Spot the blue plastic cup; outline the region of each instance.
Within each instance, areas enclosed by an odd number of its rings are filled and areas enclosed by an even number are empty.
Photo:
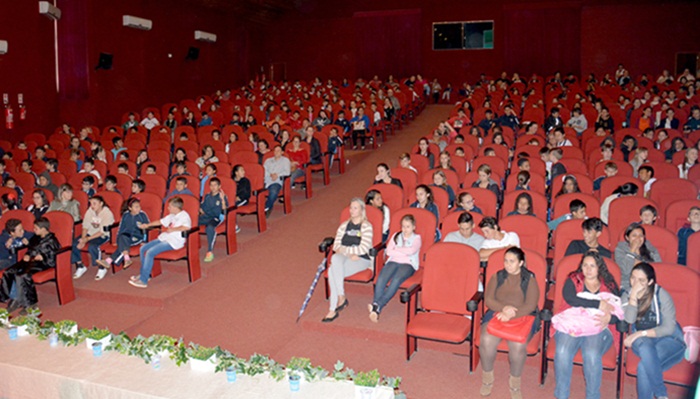
[[[161,367],[161,355],[157,354],[153,356],[151,360],[153,369],[155,370],[159,370]]]
[[[101,357],[102,355],[102,342],[96,342],[92,344],[93,356],[96,357]]]
[[[11,327],[8,331],[9,336],[10,340],[16,340],[18,337],[18,328],[16,327]]]
[[[300,377],[298,376],[290,376],[289,379],[290,386],[290,390],[293,392],[295,392],[299,391],[300,387]]]
[[[51,333],[49,336],[49,343],[51,347],[55,347],[58,346],[58,335],[55,333]]]
[[[225,369],[226,373],[227,381],[230,383],[232,383],[236,381],[237,379],[237,373],[235,369],[236,368],[230,367]]]

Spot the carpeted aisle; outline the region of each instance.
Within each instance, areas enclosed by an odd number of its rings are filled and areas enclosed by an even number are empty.
[[[107,326],[115,331],[122,329],[133,335],[167,334],[205,345],[220,345],[244,357],[256,352],[268,354],[278,361],[285,362],[292,356],[310,357],[313,363],[331,369],[338,359],[357,371],[377,368],[385,375],[404,377],[402,387],[410,398],[479,398],[480,370],[469,376],[465,345],[458,347],[419,343],[421,349],[409,363],[405,359],[404,337],[405,307],[396,299],[387,307],[378,325],[368,321],[366,306],[372,298],[371,285],[347,285],[350,305],[333,324],[319,323],[327,310],[322,280],[301,322],[295,323],[298,311],[321,258],[316,248],[322,237],[333,236],[339,223],[339,214],[353,196],[362,196],[374,179],[376,163],[385,162],[394,168],[399,154],[408,150],[448,115],[451,106],[428,106],[418,118],[375,151],[349,152],[350,163],[344,175],[332,174],[330,186],[324,188],[318,176],[314,180],[314,197],[306,201],[299,189],[293,195],[293,213],[283,216],[281,205],[277,205],[270,220],[268,232],[257,235],[252,217],[241,218],[239,222],[244,230],[239,236],[239,252],[227,258],[222,238],[217,245],[215,262],[203,265],[205,276],[194,284],[188,284],[184,264],[165,265],[164,274],[151,282],[148,289],[139,291],[125,282],[135,271],[122,272],[98,282],[92,281],[92,273],[77,283],[78,299],[65,307],[57,306],[52,284],[41,288],[41,303],[45,316],[50,319],[71,318],[83,326]],[[539,359],[529,359],[524,378],[524,397],[553,396],[554,378],[551,374],[544,389],[538,386]],[[507,398],[507,357],[500,355],[496,364],[497,381],[492,398]],[[571,398],[582,398],[583,380],[580,368],[575,368]],[[603,383],[603,398],[614,396],[614,376],[606,371]],[[626,384],[625,397],[634,397],[634,385]]]

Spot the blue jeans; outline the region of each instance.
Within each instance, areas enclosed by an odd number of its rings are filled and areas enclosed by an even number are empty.
[[[294,185],[297,179],[305,176],[305,172],[303,169],[299,168],[292,172],[290,176],[291,184]]]
[[[663,380],[663,372],[669,369],[678,363],[683,359],[686,348],[681,335],[676,334],[659,338],[639,337],[632,344],[631,349],[640,359],[637,370],[637,391],[638,399],[651,399],[654,397],[667,396],[667,390]]]
[[[373,302],[377,304],[380,311],[388,303],[398,290],[401,284],[415,273],[415,269],[409,264],[402,264],[389,261],[391,262],[386,263],[382,269],[376,283]]]
[[[609,350],[613,343],[612,333],[607,328],[600,333],[592,336],[576,337],[558,331],[555,333],[556,349],[554,357],[554,363],[556,382],[554,396],[559,399],[569,399],[571,378],[573,367],[573,359],[580,348],[583,360],[583,369],[586,386],[586,399],[597,399],[601,397],[600,390],[603,369],[602,356]]]
[[[212,253],[215,243],[217,234],[216,232],[216,228],[223,223],[223,219],[221,222],[217,219],[206,219],[200,215],[200,219],[199,226],[205,226],[205,230],[207,238],[207,251]]]
[[[110,238],[105,236],[98,238],[94,239],[87,242],[87,248],[91,258],[92,266],[97,266],[96,261],[101,259],[101,253],[100,246],[107,242]],[[81,257],[81,251],[77,247],[78,242],[80,238],[79,237],[74,239],[71,254],[71,263],[80,263],[82,258]]]
[[[112,261],[116,265],[120,264],[123,259],[124,259],[123,252],[128,252],[130,247],[138,245],[143,242],[143,237],[137,237],[131,236],[127,234],[119,234],[117,238],[117,249],[111,256]]]
[[[140,273],[140,280],[145,284],[147,284],[150,277],[153,266],[155,256],[161,253],[172,250],[174,249],[169,243],[158,240],[154,240],[142,246],[140,250],[140,257],[142,263]]]
[[[276,200],[278,199],[279,193],[282,189],[282,185],[278,183],[274,183],[267,187],[268,193],[268,197],[265,206],[265,210],[271,209],[274,205]]]

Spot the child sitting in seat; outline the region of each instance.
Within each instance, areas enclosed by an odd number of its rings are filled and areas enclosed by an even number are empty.
[[[207,243],[207,252],[204,259],[205,262],[211,262],[214,258],[213,252],[216,236],[216,229],[225,219],[226,212],[228,208],[228,198],[221,189],[221,183],[219,178],[213,176],[209,182],[210,192],[204,198],[200,206],[199,215],[199,225],[206,227]]]
[[[118,265],[123,261],[125,270],[133,263],[129,255],[129,248],[143,243],[147,237],[145,231],[137,226],[140,224],[149,224],[148,216],[142,210],[140,200],[136,198],[132,198],[127,201],[127,209],[129,210],[122,215],[117,236],[117,250],[110,256],[103,260],[101,259],[96,262],[99,266],[105,269],[109,269],[112,264]]]

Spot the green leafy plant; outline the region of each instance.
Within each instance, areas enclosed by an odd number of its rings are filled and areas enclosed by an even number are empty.
[[[253,376],[264,373],[267,370],[270,359],[267,356],[255,353],[249,359],[246,363],[244,368],[243,373],[250,376]]]
[[[0,325],[5,326],[8,324],[9,318],[9,314],[6,309],[0,309]]]
[[[129,337],[126,333],[122,331],[118,334],[113,334],[108,350],[117,352],[125,355],[138,356],[133,349],[132,346],[133,341],[143,338],[139,335],[133,339]]]
[[[96,327],[91,328],[93,329],[80,329],[79,334],[85,339],[90,339],[98,341],[103,339],[111,335],[110,331],[106,329],[100,329]]]
[[[193,359],[205,361],[210,359],[214,355],[217,353],[217,348],[204,347],[194,343],[190,343],[185,350],[188,358]]]
[[[366,372],[358,372],[353,381],[355,385],[359,386],[372,387],[376,387],[379,383],[381,376],[377,369]]]
[[[350,380],[354,379],[355,374],[354,370],[345,367],[345,364],[339,360],[338,360],[334,366],[334,369],[331,375],[332,378],[339,381]]]
[[[224,371],[230,368],[234,368],[238,373],[244,373],[246,360],[238,357],[226,350],[219,348],[217,355],[217,364],[215,372],[219,372]]]
[[[306,381],[313,381],[320,380],[328,376],[328,372],[319,366],[315,367],[312,366],[310,359],[306,358],[302,358],[292,357],[285,367],[287,373],[290,377],[294,375],[303,375]]]
[[[29,333],[33,334],[37,334],[40,324],[41,326],[41,321],[38,317],[41,313],[33,309],[28,309],[27,315],[18,316],[11,319],[10,320],[11,325],[20,327],[21,326],[26,326]]]

